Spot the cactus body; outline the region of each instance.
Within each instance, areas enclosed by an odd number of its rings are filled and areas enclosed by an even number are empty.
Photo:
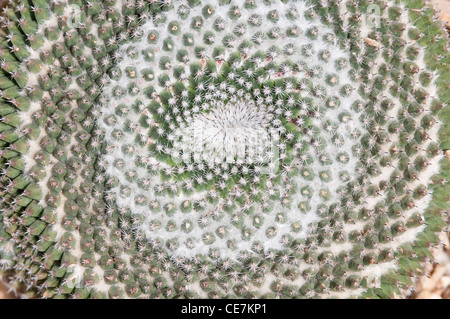
[[[418,1],[253,0],[53,1],[13,1],[2,19],[0,54],[2,72],[0,112],[0,269],[11,287],[30,297],[63,298],[222,298],[226,297],[341,298],[355,297],[384,298],[406,294],[413,286],[413,278],[422,274],[423,264],[433,260],[431,249],[440,244],[437,235],[446,225],[444,219],[449,209],[449,160],[441,152],[449,148],[448,42],[439,22],[434,19],[432,10]]]

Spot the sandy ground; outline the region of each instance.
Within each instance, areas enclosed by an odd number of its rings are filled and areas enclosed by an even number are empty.
[[[416,292],[410,297],[416,299],[450,299],[450,247],[448,234],[442,234],[441,239],[445,246],[443,249],[442,247],[435,252],[436,262],[434,265],[430,265],[426,267],[426,276],[421,277],[415,288]]]
[[[436,252],[437,257],[435,265],[429,265],[426,270],[428,275],[419,280],[416,286],[416,292],[411,298],[424,299],[450,299],[450,247],[448,234],[443,234],[442,237],[445,247],[438,250]],[[450,31],[450,0],[429,0],[435,7],[441,20],[445,21]],[[7,299],[15,297],[7,293],[7,289],[0,280],[0,299]],[[6,0],[0,0],[0,8],[9,1]]]
[[[0,282],[0,299],[13,299],[14,297],[13,295],[8,293],[7,290],[7,289],[1,281]]]

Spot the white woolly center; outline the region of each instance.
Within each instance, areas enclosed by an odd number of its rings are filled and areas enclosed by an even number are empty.
[[[234,163],[237,161],[244,161],[250,164],[263,161],[267,156],[267,151],[270,147],[271,136],[275,132],[269,132],[270,123],[273,119],[273,115],[269,113],[265,107],[259,108],[255,105],[254,101],[242,101],[235,103],[230,103],[212,108],[209,112],[195,114],[190,124],[186,127],[178,129],[175,134],[178,140],[174,145],[175,149],[171,156],[180,155],[185,163],[193,158],[195,163],[203,160],[212,163]]]

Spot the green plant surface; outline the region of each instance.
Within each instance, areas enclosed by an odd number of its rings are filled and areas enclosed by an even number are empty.
[[[443,153],[450,148],[449,65],[448,40],[442,24],[421,0],[386,1],[310,0],[170,0],[134,1],[30,0],[10,2],[0,21],[0,272],[10,289],[25,297],[66,298],[389,298],[407,296],[413,288],[413,280],[423,274],[423,265],[433,262],[432,248],[441,245],[437,235],[446,229],[450,202],[450,160]]]

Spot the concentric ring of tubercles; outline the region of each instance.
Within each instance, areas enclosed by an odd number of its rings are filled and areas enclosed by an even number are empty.
[[[350,120],[358,114],[351,108],[357,95],[351,92],[343,94],[350,85],[348,81],[349,61],[330,35],[331,30],[316,31],[317,43],[300,46],[291,42],[303,43],[312,39],[297,26],[307,21],[295,16],[294,12],[305,10],[302,3],[295,6],[284,5],[277,9],[278,14],[289,16],[290,24],[288,29],[262,34],[259,23],[249,26],[242,26],[248,19],[257,19],[250,8],[226,23],[237,26],[232,33],[221,26],[227,18],[227,10],[212,16],[200,6],[195,7],[178,22],[159,25],[148,23],[142,27],[143,37],[147,42],[140,46],[133,44],[122,48],[126,58],[114,68],[114,78],[105,90],[113,97],[109,101],[115,108],[103,107],[100,125],[106,132],[107,150],[103,163],[109,176],[118,176],[119,185],[111,190],[109,196],[116,195],[119,208],[132,212],[145,220],[141,228],[150,241],[157,239],[175,255],[184,257],[216,251],[235,260],[239,252],[264,242],[264,250],[284,247],[291,237],[304,238],[318,208],[325,209],[339,197],[338,190],[356,175],[354,166],[357,159],[350,149],[364,129],[358,120]],[[205,23],[196,36],[178,31],[188,29],[198,13],[204,15]],[[260,17],[261,22],[276,26],[276,22]],[[289,60],[284,59],[298,50],[302,54]],[[310,29],[319,29],[320,22],[311,23]],[[125,77],[129,82],[127,90],[121,86]],[[334,57],[322,47],[334,48]],[[289,47],[283,54],[277,47]],[[236,154],[240,147],[244,149],[243,155]],[[249,154],[260,146],[256,156]],[[326,134],[320,133],[320,127],[326,128]],[[269,143],[260,147],[263,139]],[[150,138],[146,135],[150,126]],[[341,178],[331,185],[330,181]]]
[[[72,28],[66,2],[34,0],[14,3],[2,20],[1,66],[0,141],[1,154],[0,268],[13,290],[25,286],[26,294],[50,298],[151,297],[258,297],[389,296],[411,287],[411,278],[421,273],[420,262],[432,260],[428,249],[438,241],[434,233],[445,225],[440,215],[445,211],[446,188],[439,188],[445,178],[438,175],[440,155],[438,133],[440,112],[444,106],[436,96],[444,86],[432,72],[449,59],[441,48],[448,46],[427,8],[406,10],[401,2],[376,3],[381,9],[380,25],[370,30],[363,18],[369,3],[325,1],[306,4],[301,1],[246,0],[243,4],[225,0],[207,4],[201,0],[173,1],[70,1],[83,11],[80,23]],[[204,118],[220,107],[228,109],[238,105],[262,110],[276,119],[270,123],[280,131],[281,165],[255,186],[254,164],[194,165],[193,178],[186,173],[188,164],[157,148],[181,150],[169,138],[176,122],[189,124],[192,114],[174,112],[196,109]],[[180,243],[173,239],[204,223],[218,226],[211,231],[195,232],[193,240]],[[231,176],[224,193],[219,190],[224,174]],[[408,22],[408,13],[420,28],[425,23],[428,35]],[[221,255],[222,241],[232,253],[229,259]],[[191,192],[183,185],[188,175],[193,180]],[[175,220],[175,216],[186,216],[191,223]],[[151,231],[162,227],[167,231],[151,235]],[[261,238],[257,234],[260,222],[264,225]],[[431,205],[431,183],[436,186]],[[184,207],[179,199],[191,199]],[[137,150],[146,156],[129,155]],[[141,178],[148,175],[155,184]],[[421,48],[425,41],[431,49]]]

